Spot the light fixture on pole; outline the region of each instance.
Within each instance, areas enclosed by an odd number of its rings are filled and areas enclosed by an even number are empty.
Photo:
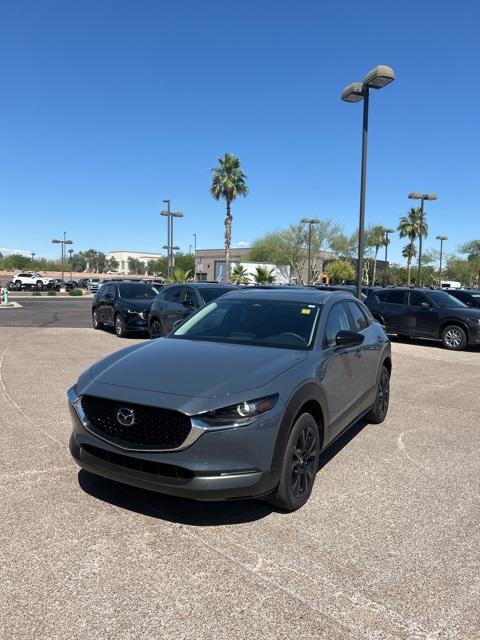
[[[394,233],[395,229],[391,228],[387,228],[385,227],[382,229],[385,235],[385,257],[384,278],[384,287],[388,286],[387,285],[387,280],[388,262],[387,258],[388,254],[388,245],[390,241],[389,240],[388,235],[392,233]]]
[[[312,230],[312,224],[319,224],[320,220],[313,218],[302,218],[301,221],[302,224],[309,224],[308,235],[308,244],[307,267],[307,286],[311,284],[311,252]]]
[[[34,258],[36,254],[35,252],[31,252],[31,259],[33,264]]]
[[[380,65],[371,70],[364,78],[363,83],[353,83],[347,86],[342,93],[341,97],[343,101],[356,103],[363,99],[362,157],[361,164],[361,177],[360,196],[359,219],[359,234],[358,251],[357,274],[357,297],[361,300],[364,250],[365,204],[366,182],[367,152],[368,122],[369,100],[369,93],[370,89],[380,89],[390,83],[396,78],[393,69],[384,65]]]
[[[163,247],[167,249],[167,276],[171,277],[172,270],[173,266],[173,218],[176,217],[178,218],[183,217],[183,213],[178,211],[173,213],[170,208],[170,199],[166,199],[162,201],[167,204],[167,210],[162,210],[161,213],[162,216],[167,216],[168,220],[167,231],[167,245]]]
[[[448,237],[444,235],[437,235],[435,239],[440,240],[440,254],[439,275],[439,282],[440,288],[442,285],[442,268],[443,248],[443,242],[449,239],[448,238]]]
[[[422,264],[422,245],[423,229],[424,207],[424,200],[435,200],[439,197],[433,193],[429,193],[425,194],[418,192],[413,192],[408,195],[409,199],[421,199],[420,216],[419,243],[418,265],[417,286],[420,287],[422,286],[421,270]]]
[[[64,265],[65,249],[65,245],[69,245],[73,244],[73,241],[69,240],[66,239],[66,233],[64,230],[64,236],[63,240],[54,239],[53,238],[52,243],[56,244],[60,244],[62,245],[61,252],[61,256],[62,278],[62,284],[64,281]]]

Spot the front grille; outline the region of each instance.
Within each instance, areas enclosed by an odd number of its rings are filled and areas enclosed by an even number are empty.
[[[178,448],[186,439],[191,430],[191,423],[189,417],[179,412],[171,410],[110,400],[91,396],[83,396],[81,400],[82,407],[89,424],[89,429],[97,435],[114,444],[127,449],[150,450],[166,450]],[[129,409],[134,411],[135,422],[129,426],[122,425],[116,417],[120,409]]]
[[[124,455],[108,451],[91,445],[83,444],[81,448],[90,455],[112,464],[137,471],[154,475],[174,478],[179,479],[190,479],[194,477],[194,473],[190,470],[176,465],[172,465],[134,458]]]

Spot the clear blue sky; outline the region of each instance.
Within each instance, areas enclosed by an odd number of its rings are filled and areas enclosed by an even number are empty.
[[[480,92],[478,80],[480,5],[476,0],[373,1],[251,0],[233,3],[216,0],[55,0],[29,1],[4,2],[0,11],[0,247],[54,256],[59,252],[49,241],[66,230],[78,249],[158,251],[166,241],[166,219],[159,216],[163,198],[171,198],[173,208],[185,211],[185,218],[175,224],[175,241],[186,251],[196,231],[199,248],[222,247],[224,208],[209,196],[210,169],[226,150],[239,156],[249,179],[250,196],[234,203],[233,243],[249,243],[259,235],[309,216],[329,217],[353,232],[358,219],[361,117],[361,105],[341,103],[339,94],[347,83],[358,80],[377,63],[395,68],[397,81],[371,96],[367,205],[367,222],[396,226],[400,215],[412,204],[406,197],[411,190],[438,192],[439,200],[427,206],[431,233],[426,248],[439,243],[433,239],[439,232],[450,236],[447,251],[480,234],[479,210],[479,124]],[[402,243],[394,239],[391,256],[399,260]]]

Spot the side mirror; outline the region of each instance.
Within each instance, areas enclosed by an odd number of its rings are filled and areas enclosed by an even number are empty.
[[[185,300],[184,302],[183,300],[183,306],[193,310],[195,307],[194,303],[193,302],[189,300]]]
[[[176,321],[175,321],[173,325],[173,330],[176,330],[184,321],[184,319],[180,319]]]
[[[345,330],[341,330],[336,334],[335,342],[337,347],[350,347],[357,346],[363,343],[364,339],[364,335],[359,333]]]

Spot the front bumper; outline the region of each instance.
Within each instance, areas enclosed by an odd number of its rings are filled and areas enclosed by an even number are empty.
[[[148,331],[148,315],[145,319],[136,313],[124,313],[123,316],[125,321],[126,327],[128,331]]]
[[[480,325],[471,323],[469,326],[469,345],[480,345]]]
[[[77,464],[82,468],[100,476],[137,487],[170,495],[198,500],[226,500],[260,496],[271,492],[278,482],[279,471],[271,468],[274,450],[280,421],[278,417],[257,421],[249,426],[222,430],[206,430],[187,447],[165,452],[132,451],[123,449],[101,439],[88,431],[85,427],[72,401],[74,397],[70,389],[69,396],[69,406],[73,428],[70,440],[70,451]]]

